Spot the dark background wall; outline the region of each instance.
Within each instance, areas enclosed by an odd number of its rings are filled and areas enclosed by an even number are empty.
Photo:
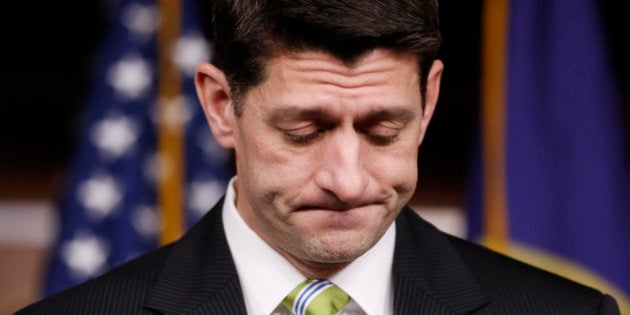
[[[3,43],[0,54],[0,198],[50,198],[57,186],[57,179],[66,167],[72,147],[75,121],[87,88],[86,84],[89,71],[89,61],[104,30],[104,17],[100,8],[104,2],[90,0],[76,2],[42,1],[37,4],[25,1],[4,2],[0,11],[0,32]]]

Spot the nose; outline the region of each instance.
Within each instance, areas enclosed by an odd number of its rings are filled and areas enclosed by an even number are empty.
[[[344,130],[335,130],[325,142],[320,158],[320,167],[315,177],[316,184],[322,189],[332,194],[340,201],[346,203],[351,203],[359,201],[364,196],[369,185],[369,175],[366,169],[366,157],[362,151],[362,147],[360,135],[351,127]]]

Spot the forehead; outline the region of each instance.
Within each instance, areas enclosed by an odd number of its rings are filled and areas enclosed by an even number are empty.
[[[329,53],[316,51],[300,51],[290,52],[273,55],[265,64],[265,68],[266,78],[285,75],[291,71],[300,72],[313,75],[335,74],[341,77],[346,77],[350,78],[372,73],[391,71],[401,71],[412,73],[419,74],[417,56],[412,54],[396,52],[392,50],[379,48],[369,51],[358,57],[349,60],[341,59]]]
[[[266,64],[266,79],[251,91],[255,95],[269,99],[273,99],[277,103],[306,103],[310,102],[335,103],[340,100],[355,100],[362,99],[363,103],[371,101],[367,98],[372,98],[374,102],[404,102],[399,98],[419,98],[419,76],[417,58],[413,55],[399,53],[384,49],[377,49],[367,53],[350,65],[329,54],[311,51],[282,54],[270,58]],[[406,100],[405,102],[413,102],[413,100]]]

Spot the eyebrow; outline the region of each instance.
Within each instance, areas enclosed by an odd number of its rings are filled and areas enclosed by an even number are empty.
[[[292,120],[297,118],[302,119],[321,119],[327,117],[331,117],[333,114],[327,111],[322,108],[311,108],[307,109],[296,106],[290,106],[286,108],[280,108],[272,110],[270,114],[271,121],[275,123],[280,123],[286,121]]]
[[[361,117],[358,121],[367,122],[371,122],[381,120],[394,120],[406,124],[413,120],[417,116],[417,112],[413,111],[406,107],[392,107],[394,108],[381,109],[374,111],[369,112]]]
[[[332,111],[321,107],[311,108],[303,108],[296,106],[289,106],[286,108],[280,108],[272,110],[269,116],[271,121],[274,123],[279,123],[291,121],[295,119],[329,119],[335,115]],[[370,111],[358,117],[357,121],[362,122],[371,122],[381,120],[395,120],[405,124],[417,117],[418,113],[406,107],[400,106],[395,106],[390,108],[384,108],[373,111]]]

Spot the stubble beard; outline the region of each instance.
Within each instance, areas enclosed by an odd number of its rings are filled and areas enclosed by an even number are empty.
[[[293,256],[305,264],[314,267],[320,268],[344,266],[350,263],[362,255],[375,245],[382,236],[382,232],[377,235],[373,234],[364,234],[347,235],[350,233],[345,232],[326,232],[316,235],[310,237],[306,235],[300,236],[301,240],[293,244]]]

